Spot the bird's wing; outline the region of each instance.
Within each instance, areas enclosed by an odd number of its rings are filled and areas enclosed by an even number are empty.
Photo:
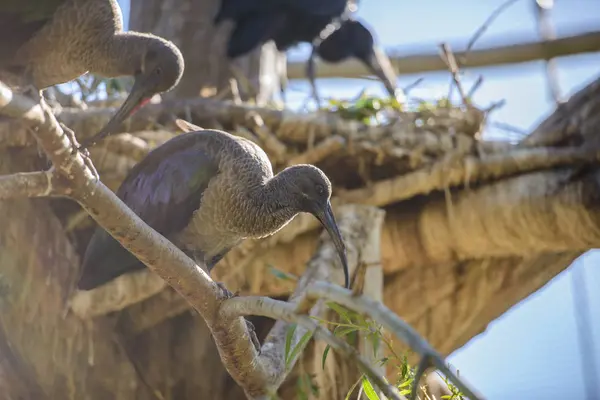
[[[188,223],[200,205],[202,195],[211,179],[218,174],[218,163],[208,150],[207,145],[213,137],[202,131],[183,134],[154,149],[151,153],[132,169],[116,193],[119,198],[153,229],[165,236],[181,231]],[[124,248],[101,227],[97,228],[87,247],[82,266],[82,275],[78,285],[80,289],[88,290],[107,282],[120,275],[145,267],[139,260]]]
[[[0,0],[0,38],[2,38],[0,45],[0,65],[10,65],[10,62],[20,47],[35,35],[52,17],[56,9],[66,0]]]
[[[254,14],[242,19],[238,20],[231,34],[227,44],[227,57],[233,59],[246,54],[254,49],[258,46],[272,39],[277,32],[284,24],[286,19],[286,15],[275,10],[270,10],[260,14]]]
[[[232,20],[236,21],[245,18],[250,15],[261,14],[270,10],[278,9],[286,0],[221,0],[217,14],[213,19],[213,24],[218,24],[225,20]]]
[[[327,16],[334,17],[342,15],[346,7],[347,0],[305,0],[301,1],[293,0],[278,0],[282,2],[285,7],[290,9],[308,13],[314,16]]]

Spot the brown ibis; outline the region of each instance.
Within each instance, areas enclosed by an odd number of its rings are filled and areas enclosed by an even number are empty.
[[[331,184],[326,175],[317,167],[305,164],[291,166],[274,175],[269,158],[259,146],[248,140],[217,130],[186,131],[152,150],[143,160],[133,167],[116,192],[117,196],[151,227],[168,239],[210,273],[214,266],[235,246],[247,238],[259,239],[272,235],[286,225],[300,212],[312,213],[329,233],[338,251],[345,277],[345,287],[349,286],[346,250],[330,204]],[[85,252],[78,289],[91,290],[121,275],[144,268],[144,264],[122,246],[101,227],[97,227]],[[178,119],[178,125],[184,130],[192,125]]]
[[[33,90],[36,95],[44,88],[70,81],[88,72],[106,77],[133,76],[135,80],[131,92],[120,108],[103,129],[93,137],[83,142],[83,148],[114,132],[121,122],[146,103],[156,94],[171,90],[179,81],[184,71],[184,61],[180,51],[172,42],[151,34],[123,30],[122,13],[116,0],[3,0],[0,5],[0,79],[14,89],[25,91]]]

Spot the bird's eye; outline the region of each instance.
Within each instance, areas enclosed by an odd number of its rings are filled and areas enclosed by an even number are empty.
[[[323,185],[317,184],[316,187],[316,191],[318,195],[323,195],[325,192],[325,187],[324,189]]]
[[[155,73],[156,75],[160,75],[162,74],[162,70],[160,67],[155,69]]]

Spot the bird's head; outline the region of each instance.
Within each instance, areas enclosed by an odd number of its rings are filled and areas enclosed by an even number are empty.
[[[318,168],[312,165],[306,164],[299,164],[287,168],[280,174],[284,175],[287,182],[287,188],[286,195],[297,211],[309,213],[315,216],[327,231],[331,238],[338,252],[344,272],[345,278],[345,287],[349,288],[349,276],[347,263],[346,248],[336,222],[330,201],[332,190],[331,183],[326,175]]]
[[[355,57],[364,63],[371,72],[381,80],[390,96],[396,97],[397,77],[389,59],[383,50],[379,48],[375,42],[373,35],[368,28],[359,21],[355,20],[348,20],[343,23],[339,29],[341,35],[345,35],[347,42],[353,47],[352,51]]]
[[[119,109],[105,126],[94,138],[101,138],[109,135],[115,131],[122,122],[151,100],[155,94],[162,93],[170,90],[178,84],[184,72],[184,59],[179,49],[171,42],[155,36],[147,36],[144,44],[140,42],[140,46],[146,45],[141,58],[134,74],[134,83],[128,96]]]

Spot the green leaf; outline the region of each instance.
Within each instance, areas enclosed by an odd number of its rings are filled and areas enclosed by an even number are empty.
[[[341,336],[342,337],[347,335],[358,330],[354,327],[345,327],[340,329],[336,332],[337,334],[337,336]]]
[[[323,371],[325,367],[325,361],[326,363],[327,356],[331,348],[331,346],[329,345],[327,345],[323,353],[322,360],[322,367]]]
[[[361,381],[362,377],[358,379],[349,390],[344,400],[349,400],[349,399],[351,395],[354,391],[356,387]]]
[[[362,387],[364,392],[367,396],[369,400],[380,400],[380,398],[374,389],[367,377],[363,375],[362,382]]]
[[[371,344],[373,348],[373,356],[376,357],[381,343],[381,339],[379,335],[379,332],[372,332],[366,337],[371,340]]]
[[[285,348],[285,360],[286,366],[288,363],[292,339],[294,335],[297,325],[295,324],[291,324],[288,328],[286,335]]]
[[[334,302],[327,302],[327,306],[338,314],[349,323],[352,323],[348,310]]]
[[[276,268],[269,264],[268,268],[269,272],[279,279],[293,281],[297,281],[298,279],[297,277],[289,273],[283,271]]]
[[[312,336],[312,332],[311,331],[307,331],[301,338],[296,345],[289,356],[286,361],[286,367],[289,367],[289,361],[293,360],[302,349]],[[286,345],[287,343],[287,337],[286,339]]]

